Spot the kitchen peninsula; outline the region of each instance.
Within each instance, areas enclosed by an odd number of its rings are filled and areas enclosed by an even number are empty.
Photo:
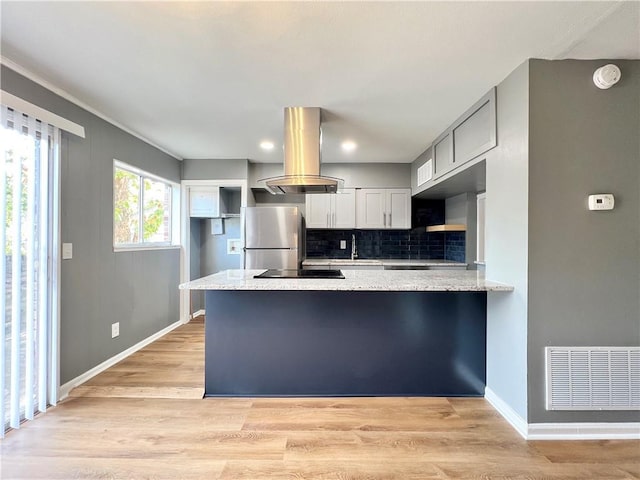
[[[345,279],[258,279],[253,277],[265,270],[228,270],[180,285],[181,289],[205,290],[206,327],[205,336],[205,396],[266,396],[417,395],[483,396],[485,383],[486,333],[486,294],[506,295],[513,287],[485,280],[482,273],[474,271],[392,271],[343,270]]]

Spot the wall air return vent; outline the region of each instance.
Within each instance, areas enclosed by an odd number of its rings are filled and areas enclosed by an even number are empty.
[[[421,166],[417,170],[417,187],[433,179],[433,160],[429,159]]]
[[[546,410],[640,410],[640,347],[546,347]]]

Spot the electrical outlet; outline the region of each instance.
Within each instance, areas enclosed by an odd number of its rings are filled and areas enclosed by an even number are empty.
[[[111,332],[112,338],[118,337],[119,335],[119,322],[118,322],[111,324]]]
[[[340,249],[346,249],[346,240],[340,240]]]

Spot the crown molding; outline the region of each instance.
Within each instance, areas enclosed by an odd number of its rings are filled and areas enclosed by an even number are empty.
[[[140,134],[136,132],[73,96],[69,93],[53,84],[49,81],[41,77],[4,55],[0,55],[0,63],[5,66],[43,87],[55,94],[83,109],[148,144],[182,162],[183,158],[176,154],[157,144]]]

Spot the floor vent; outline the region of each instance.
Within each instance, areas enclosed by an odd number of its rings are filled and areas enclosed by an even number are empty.
[[[546,410],[640,410],[640,347],[546,347]]]

